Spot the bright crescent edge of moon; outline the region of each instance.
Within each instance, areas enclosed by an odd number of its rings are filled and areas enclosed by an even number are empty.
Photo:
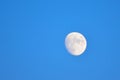
[[[68,34],[65,39],[65,44],[67,51],[71,54],[75,56],[79,56],[79,55],[83,54],[86,49],[87,45],[87,43],[86,39],[81,33],[77,32],[72,32]]]

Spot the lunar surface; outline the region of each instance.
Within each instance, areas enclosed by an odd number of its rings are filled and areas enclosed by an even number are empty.
[[[65,39],[65,44],[67,51],[73,55],[78,56],[82,54],[86,49],[87,43],[85,37],[80,33],[76,32],[72,32],[68,34]]]

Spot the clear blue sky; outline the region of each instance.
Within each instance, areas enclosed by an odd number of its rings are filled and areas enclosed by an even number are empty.
[[[120,22],[120,0],[1,0],[0,3],[0,80],[120,80]],[[73,31],[76,31],[84,34],[87,40],[88,44],[87,48],[84,54],[80,56],[76,57],[69,54],[66,49],[64,43],[65,37],[68,33]]]

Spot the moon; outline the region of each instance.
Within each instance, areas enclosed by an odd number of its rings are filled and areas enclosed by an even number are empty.
[[[86,39],[81,33],[77,32],[72,32],[68,34],[65,39],[65,44],[67,51],[71,54],[75,56],[79,56],[79,55],[83,54],[86,49],[87,45],[87,43]]]

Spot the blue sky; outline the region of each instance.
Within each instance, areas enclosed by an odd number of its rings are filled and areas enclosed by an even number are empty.
[[[120,80],[120,35],[119,37],[120,31],[120,1],[118,0],[60,0],[18,0],[1,0],[0,3],[0,80]],[[64,43],[65,38],[67,34],[74,31],[82,33],[86,37],[88,45],[85,53],[80,56],[76,57],[69,54],[66,49]]]

